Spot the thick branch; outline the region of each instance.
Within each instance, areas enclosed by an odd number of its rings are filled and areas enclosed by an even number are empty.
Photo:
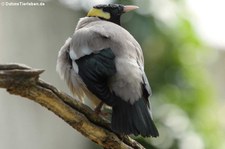
[[[116,149],[120,148],[124,149],[131,148],[145,148],[137,142],[128,137],[121,136],[114,133],[109,127],[109,123],[95,114],[92,109],[82,103],[78,100],[76,100],[64,93],[59,91],[53,86],[39,79],[39,75],[43,72],[43,70],[35,69],[28,67],[24,65],[14,64],[7,64],[5,65],[0,65],[0,88],[6,88],[9,93],[22,96],[34,101],[38,103],[47,108],[63,119],[63,120],[85,136],[94,142],[105,148]]]

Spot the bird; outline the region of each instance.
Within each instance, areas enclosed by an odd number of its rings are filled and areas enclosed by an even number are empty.
[[[120,20],[122,15],[140,7],[133,5],[111,4],[100,4],[92,7],[85,17],[79,19],[73,35],[67,39],[65,43],[61,48],[58,54],[56,69],[63,80],[65,80],[72,93],[81,99],[82,99],[86,96],[96,105],[96,109],[100,109],[103,104],[105,104],[112,107],[111,125],[111,129],[116,133],[124,135],[131,135],[147,137],[158,137],[159,133],[153,121],[150,104],[150,96],[152,93],[147,77],[144,70],[144,59],[141,47],[132,35],[125,29],[121,25]]]

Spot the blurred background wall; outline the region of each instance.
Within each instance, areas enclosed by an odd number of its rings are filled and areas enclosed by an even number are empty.
[[[22,63],[32,67],[46,70],[40,77],[61,90],[70,94],[65,84],[59,77],[55,70],[56,60],[59,49],[67,38],[72,35],[78,19],[86,14],[88,9],[95,4],[111,2],[125,4],[134,4],[140,7],[138,11],[125,14],[122,18],[122,24],[138,41],[142,46],[145,58],[145,69],[152,87],[153,95],[151,99],[154,117],[160,132],[160,137],[155,139],[149,138],[144,139],[140,137],[134,138],[143,143],[147,148],[168,149],[221,149],[225,148],[224,138],[225,128],[225,120],[224,116],[225,108],[224,97],[225,69],[224,65],[225,61],[225,38],[224,21],[221,14],[224,14],[219,0],[212,2],[200,0],[178,0],[176,1],[170,0],[84,0],[80,1],[76,0],[60,0],[56,1],[50,0],[41,1],[27,0],[1,0],[0,13],[0,63]],[[85,149],[98,147],[71,128],[51,112],[37,104],[28,100],[15,96],[9,95],[4,89],[0,89],[0,149],[26,149],[30,148],[35,149],[55,149],[64,148],[69,149],[80,148]],[[5,6],[6,2],[43,2],[45,6]]]
[[[57,2],[48,2],[45,6],[41,7],[24,6],[0,7],[0,63],[22,63],[35,68],[46,69],[41,78],[56,86],[60,89],[69,93],[65,84],[59,77],[55,69],[57,55],[60,48],[64,43],[64,42],[73,32],[79,17],[79,13],[69,9]],[[73,129],[62,120],[51,112],[37,104],[28,100],[15,96],[9,95],[5,90],[1,89],[0,92],[0,149],[56,149],[63,148],[67,149],[82,148],[88,148],[92,145],[88,140]],[[41,1],[32,1],[36,3]],[[11,3],[15,1],[7,1]]]

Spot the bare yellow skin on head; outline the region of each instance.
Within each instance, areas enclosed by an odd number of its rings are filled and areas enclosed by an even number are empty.
[[[110,13],[105,12],[101,9],[92,8],[88,13],[87,16],[90,17],[100,17],[106,19],[110,19],[111,15],[110,17]]]

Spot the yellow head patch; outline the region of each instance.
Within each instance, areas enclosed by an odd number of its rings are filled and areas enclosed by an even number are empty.
[[[92,8],[88,13],[87,16],[90,17],[100,17],[106,19],[110,19],[111,15],[110,17],[110,13],[105,12],[101,9]]]

